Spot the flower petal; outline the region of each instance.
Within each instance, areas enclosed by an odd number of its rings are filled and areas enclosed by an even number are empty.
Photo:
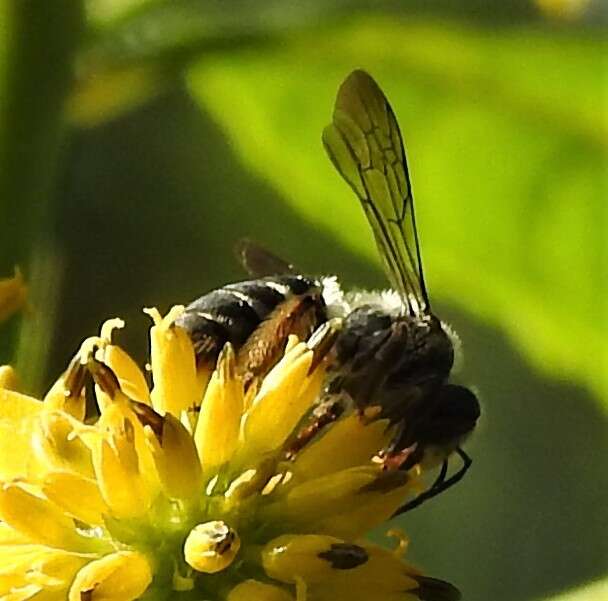
[[[0,388],[0,420],[5,420],[13,424],[18,427],[22,425],[23,420],[36,416],[43,410],[44,406],[39,400],[34,398],[8,389]]]
[[[76,534],[73,520],[61,512],[59,508],[49,501],[39,497],[26,490],[22,483],[4,483],[0,489],[0,518],[8,524],[32,540],[53,547],[77,551],[86,549],[85,540]]]
[[[196,497],[200,493],[202,486],[202,471],[194,441],[184,425],[175,417],[170,412],[163,417],[162,432],[158,435],[149,428],[145,429],[146,441],[152,453],[162,486],[168,497],[187,499]]]
[[[3,545],[0,549],[0,595],[4,595],[10,592],[14,589],[22,587],[28,584],[27,578],[27,574],[35,563],[41,560],[48,552],[48,547],[27,543],[29,544]]]
[[[115,374],[119,382],[122,392],[128,397],[132,399],[149,405],[151,404],[150,395],[145,377],[140,368],[130,356],[123,350],[119,346],[110,344],[103,349],[103,361]]]
[[[331,601],[344,597],[358,601],[375,601],[380,598],[384,601],[458,601],[461,597],[459,591],[449,583],[422,575],[419,570],[404,562],[398,553],[369,543],[364,543],[361,547],[367,555],[366,561],[351,569],[335,569],[323,582],[311,582],[307,589],[308,596],[316,601]],[[324,554],[329,560],[331,555]]]
[[[325,515],[319,521],[309,524],[315,531],[349,539],[356,539],[364,535],[372,529],[391,519],[396,510],[403,504],[408,495],[412,490],[412,485],[408,482],[394,488],[385,490],[370,491],[360,490],[355,501],[345,508],[332,514]]]
[[[281,446],[316,399],[320,390],[321,380],[308,375],[313,359],[313,353],[305,343],[299,343],[290,349],[266,377],[251,406],[245,416],[242,435],[245,453],[257,455],[272,451]],[[315,385],[310,385],[311,380],[315,380]]]
[[[236,449],[238,441],[240,424],[244,405],[244,396],[242,380],[236,375],[236,359],[232,346],[228,343],[218,358],[218,367],[213,373],[207,387],[194,434],[194,438],[204,472],[208,474],[213,474],[223,465],[231,459]]]
[[[103,515],[108,512],[108,508],[103,499],[95,480],[90,479],[73,472],[64,471],[48,473],[42,486],[45,496],[63,509],[67,513],[86,524],[100,526],[104,524]]]
[[[0,522],[0,553],[3,546],[18,545],[23,544],[27,544],[31,542],[28,537],[26,537],[21,533],[14,529],[4,522]]]
[[[42,586],[51,599],[51,592],[59,593],[58,598],[65,599],[67,591],[75,575],[80,568],[91,560],[91,555],[73,553],[46,547],[38,546],[38,552],[28,558],[24,557],[22,568],[24,583]],[[47,598],[42,594],[40,598]]]
[[[186,331],[173,323],[183,308],[175,306],[163,319],[156,309],[148,309],[144,310],[152,317],[154,324],[150,330],[151,360],[154,387],[151,394],[152,402],[155,409],[162,414],[169,412],[178,417],[182,412],[194,406],[199,406],[202,398],[201,384],[197,376],[195,356],[193,345]]]
[[[158,492],[160,485],[151,451],[147,444],[143,426],[130,408],[128,399],[118,391],[119,398],[104,410],[97,424],[98,429],[106,434],[93,449],[93,462],[97,481],[104,500],[116,518],[126,518],[144,515]]]
[[[354,544],[335,537],[315,535],[283,535],[269,542],[262,551],[262,561],[264,569],[271,578],[288,583],[304,582],[311,599],[327,601],[338,598],[353,598],[359,601],[367,601],[391,599],[402,601],[418,599],[421,577],[418,571],[402,561],[398,554],[369,543]]]
[[[30,448],[30,434],[37,417],[44,408],[43,403],[31,397],[0,387],[0,480],[8,480],[26,476],[31,455]]]
[[[27,287],[19,268],[15,267],[13,277],[0,279],[0,322],[5,320],[27,304]]]
[[[294,476],[293,481],[298,482],[367,463],[390,441],[392,434],[388,420],[379,420],[367,423],[355,414],[346,417],[333,424],[331,428],[316,441],[306,447],[297,455],[292,467]]]
[[[31,584],[21,587],[13,588],[6,594],[0,597],[0,601],[26,601],[35,597],[38,597],[40,592],[44,595],[41,585]],[[48,595],[44,601],[48,601]]]
[[[108,555],[100,559],[90,562],[78,572],[70,589],[68,599],[70,601],[81,601],[85,599],[89,601],[131,601],[137,599],[145,592],[152,580],[152,569],[147,559],[143,554],[136,552],[123,551]]]
[[[66,413],[60,411],[44,412],[32,428],[31,441],[31,448],[33,452],[32,463],[30,473],[42,478],[48,471],[64,470],[76,472],[86,477],[93,478],[94,474],[90,445],[100,438],[101,434],[93,428],[84,425]],[[87,443],[83,438],[86,432]]]
[[[288,489],[285,495],[273,503],[260,509],[260,519],[272,523],[276,521],[280,523],[285,521],[294,526],[305,526],[318,521],[329,515],[338,514],[355,503],[360,503],[359,491],[366,486],[374,482],[380,472],[380,468],[373,466],[359,466],[310,480]]]
[[[66,388],[64,375],[62,375],[51,387],[43,399],[46,411],[57,410],[64,411],[81,422],[84,418],[86,410],[86,401],[84,389],[73,394],[69,393]]]
[[[342,570],[350,572],[355,568],[368,560],[367,554],[363,548],[353,544],[349,545],[342,540],[334,537],[312,534],[304,535],[282,535],[266,544],[262,552],[262,564],[267,575],[281,582],[296,583],[300,579],[304,580],[307,584],[323,582],[332,577],[334,573]],[[342,557],[337,560],[339,567],[336,567],[336,562],[330,555],[333,551],[338,549],[342,550]]]
[[[19,381],[16,372],[12,366],[8,365],[2,365],[0,368],[0,388],[12,391],[18,391]]]
[[[150,506],[151,499],[139,471],[139,465],[133,448],[129,449],[127,444],[122,444],[119,451],[104,440],[94,454],[94,462],[97,479],[104,500],[110,508],[113,515],[118,518],[128,518],[140,516],[146,513]]]
[[[295,601],[295,598],[286,590],[273,585],[250,579],[240,583],[231,590],[227,597],[226,601]]]
[[[152,451],[147,441],[146,430],[150,428],[157,430],[162,427],[162,417],[151,406],[128,399],[119,388],[113,390],[112,403],[106,407],[97,423],[97,428],[106,431],[108,439],[113,447],[140,477],[142,483],[145,487],[150,498],[154,497],[160,489],[160,481]]]

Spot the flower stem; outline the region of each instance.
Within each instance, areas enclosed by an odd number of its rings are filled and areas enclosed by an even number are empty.
[[[54,197],[61,154],[65,147],[66,131],[64,104],[73,82],[73,57],[83,32],[84,12],[81,0],[56,0],[52,2],[38,2],[34,0],[0,0],[0,272],[11,273],[15,264],[21,265],[30,284],[30,303],[34,319],[30,319],[30,329],[51,328],[45,300],[53,284],[48,278],[40,282],[31,278],[29,265],[34,249],[42,250],[49,247],[51,206]],[[27,368],[23,379],[34,386],[41,378],[45,362],[46,350],[39,340],[35,345],[27,344],[28,352],[36,351],[21,368]],[[0,360],[6,360],[18,337],[28,336],[27,331],[19,332],[17,320],[13,320],[0,343]],[[35,318],[36,313],[46,316],[38,324]]]

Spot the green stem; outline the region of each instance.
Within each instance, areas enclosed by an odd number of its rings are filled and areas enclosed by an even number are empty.
[[[73,84],[73,58],[82,34],[84,18],[82,0],[0,0],[0,274],[10,274],[15,264],[22,265],[30,287],[30,303],[33,307],[34,321],[37,313],[45,313],[44,328],[49,326],[44,300],[48,292],[49,278],[33,281],[28,267],[34,250],[46,245],[50,234],[49,220],[50,206],[54,197],[60,156],[66,141],[66,123],[64,117],[64,102]],[[35,354],[22,364],[28,371],[21,376],[33,386],[40,376],[46,350],[38,343]],[[0,338],[0,360],[6,360],[18,334],[14,319]]]

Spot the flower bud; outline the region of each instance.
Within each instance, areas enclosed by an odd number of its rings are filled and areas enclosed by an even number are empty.
[[[85,598],[89,601],[132,601],[139,598],[145,591],[152,580],[152,573],[150,565],[145,556],[140,553],[124,551],[113,553],[102,558],[91,562],[79,571],[71,586],[68,598],[69,601],[81,601]]]
[[[207,573],[215,573],[225,569],[231,564],[240,548],[240,539],[236,531],[222,521],[210,521],[196,526],[190,532],[184,544],[184,553],[186,562],[197,571]]]

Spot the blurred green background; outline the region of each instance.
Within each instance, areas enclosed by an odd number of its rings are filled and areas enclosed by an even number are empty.
[[[413,1],[149,0],[0,0],[0,277],[10,276],[19,264],[29,284],[29,306],[0,326],[0,362],[16,362],[26,389],[39,393],[60,373],[83,337],[96,332],[103,318],[119,315],[129,322],[119,339],[143,362],[148,321],[140,307],[186,302],[212,288],[244,277],[230,250],[243,235],[256,239],[312,274],[338,273],[347,286],[385,286],[371,236],[357,201],[333,170],[319,142],[340,81],[354,68],[363,67],[377,78],[397,113],[408,147],[426,275],[436,311],[461,334],[467,360],[457,379],[476,388],[483,402],[483,420],[467,447],[475,462],[467,479],[443,497],[403,517],[399,523],[411,537],[410,556],[430,573],[454,581],[471,601],[546,599],[581,586],[562,601],[608,598],[608,507],[608,325],[606,252],[608,139],[607,44],[608,7],[601,0]]]

